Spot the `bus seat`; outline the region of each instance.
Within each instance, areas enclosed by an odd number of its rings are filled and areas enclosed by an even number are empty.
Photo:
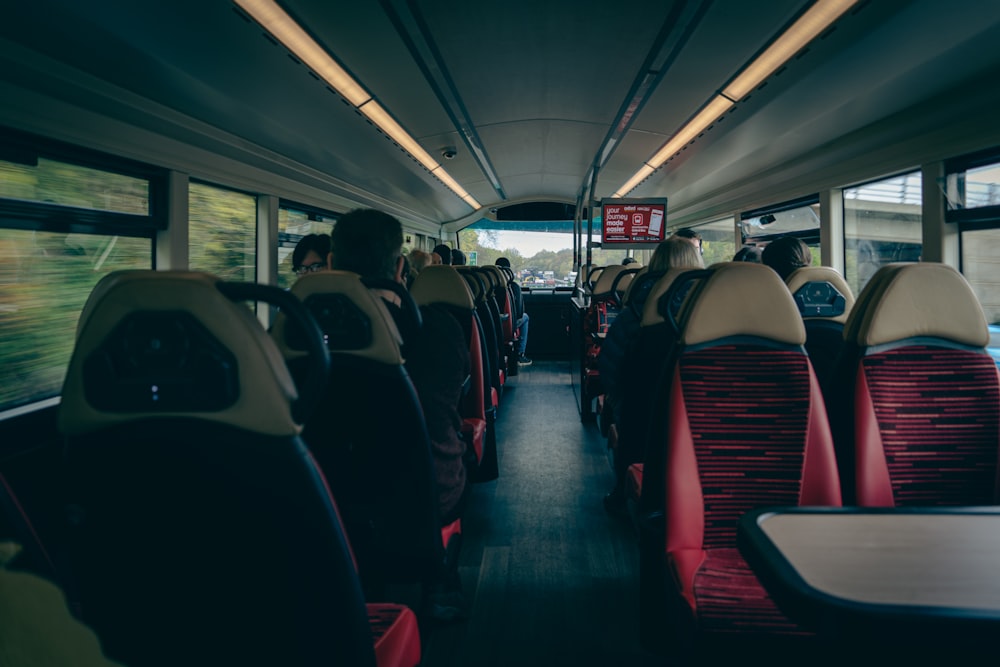
[[[300,434],[307,412],[296,411],[296,405],[316,405],[330,362],[319,329],[295,297],[273,286],[222,282],[206,273],[126,271],[109,274],[97,285],[69,363],[57,420],[66,443],[69,538],[74,588],[81,604],[82,618],[101,638],[106,656],[127,665],[314,664],[376,665],[375,641],[357,570],[333,497]],[[248,307],[235,301],[260,300],[272,303],[299,323],[310,358],[310,376],[297,388],[278,350]],[[408,643],[398,667],[412,667],[420,649],[413,613],[396,614],[390,640]]]
[[[843,347],[843,329],[855,300],[852,292],[843,277],[833,268],[822,266],[807,266],[793,271],[785,281],[794,298],[804,322],[806,333],[805,347],[825,397],[829,394],[837,359]]]
[[[809,636],[779,611],[736,549],[736,524],[746,510],[767,505],[840,505],[841,499],[832,439],[818,383],[804,348],[805,328],[789,291],[777,275],[765,265],[733,262],[712,266],[685,302],[680,317],[676,361],[663,376],[657,397],[667,418],[650,428],[649,447],[664,450],[663,461],[655,464],[650,456],[644,463],[643,511],[662,517],[661,574],[651,579],[664,585],[667,628],[675,651],[701,653],[780,636]],[[651,498],[654,480],[658,498]]]
[[[996,365],[985,349],[990,339],[982,307],[966,279],[954,268],[940,263],[893,263],[880,268],[862,292],[846,325],[842,381],[838,384],[844,400],[838,402],[834,423],[842,420],[848,427],[836,433],[845,487],[853,489],[856,503],[863,506],[985,505],[998,503],[997,477],[1000,442],[1000,380]]]
[[[686,267],[662,272],[648,273],[637,279],[628,308],[636,309],[641,316],[639,330],[632,345],[625,349],[620,377],[628,380],[621,383],[620,418],[616,423],[617,445],[613,453],[613,463],[616,473],[620,478],[626,475],[630,464],[645,460],[645,435],[655,408],[654,392],[665,368],[671,363],[673,347],[679,332],[660,314],[658,303],[668,293],[681,295],[667,300],[674,302],[682,299],[699,275]],[[625,487],[628,491],[643,487],[641,483]],[[626,499],[637,504],[640,498],[629,495]],[[685,279],[677,282],[683,274]]]
[[[495,429],[496,406],[492,397],[491,384],[486,376],[489,368],[488,352],[482,338],[483,328],[476,311],[473,289],[482,289],[483,283],[471,273],[460,273],[452,267],[441,265],[433,265],[424,268],[414,281],[411,290],[414,300],[421,306],[437,304],[447,308],[460,323],[468,341],[471,365],[470,390],[464,395],[459,409],[463,420],[463,432],[474,456],[470,456],[468,470],[471,479],[478,482],[496,479],[498,474]]]
[[[320,406],[305,423],[302,436],[324,474],[337,501],[367,591],[379,591],[386,582],[399,583],[432,581],[441,567],[447,547],[440,521],[431,444],[418,395],[403,364],[400,335],[385,302],[368,288],[359,274],[343,271],[310,272],[295,282],[291,290],[315,319],[323,333],[330,356],[330,370]],[[296,379],[309,372],[301,328],[279,311],[271,335]]]

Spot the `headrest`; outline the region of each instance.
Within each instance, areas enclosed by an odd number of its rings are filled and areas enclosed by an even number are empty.
[[[762,264],[739,262],[726,262],[713,265],[707,278],[702,281],[693,295],[688,300],[681,315],[682,327],[682,342],[688,346],[734,336],[754,336],[792,345],[804,345],[806,338],[803,322],[792,296],[785,284],[774,270]]]
[[[845,324],[854,303],[854,297],[845,280],[834,268],[822,266],[810,266],[797,269],[788,276],[786,283],[795,300],[803,319],[822,319]]]
[[[492,287],[494,288],[506,286],[507,282],[506,278],[499,268],[493,265],[475,266],[475,270],[480,272],[486,276],[492,283]]]
[[[985,348],[989,342],[988,326],[981,304],[965,278],[953,267],[940,263],[921,262],[889,264],[880,268],[862,292],[845,328],[845,339],[865,348],[915,337],[939,338],[965,345]]]
[[[626,287],[622,301],[626,306],[630,302],[632,291],[634,286],[640,283],[642,278],[649,273],[648,267],[641,267],[639,271],[635,274]],[[637,264],[632,264],[629,268],[636,268]]]
[[[223,423],[269,435],[296,435],[302,428],[292,417],[292,403],[298,395],[280,353],[249,308],[228,298],[217,289],[218,278],[204,273],[142,270],[115,272],[104,277],[94,289],[83,310],[79,332],[64,384],[57,425],[64,435],[78,435],[118,424],[162,417],[194,417]]]
[[[667,270],[663,275],[652,287],[649,291],[644,304],[641,321],[641,326],[652,326],[663,323],[665,320],[658,310],[658,303],[661,297],[665,294],[676,278],[682,274],[692,270],[689,266],[688,268],[676,268]]]
[[[466,280],[453,267],[445,265],[431,265],[422,270],[415,279],[410,290],[413,297],[418,305],[445,304],[472,311],[475,307],[473,297]]]
[[[603,296],[611,292],[615,279],[627,267],[622,265],[611,265],[604,268],[594,285],[592,292],[593,296]]]
[[[507,284],[507,279],[503,277],[499,269],[491,264],[487,264],[486,266],[475,266],[471,269],[487,280],[490,290]]]
[[[359,274],[345,271],[326,271],[306,274],[293,284],[291,291],[313,316],[323,333],[330,352],[348,354],[391,365],[400,365],[404,362],[400,352],[402,338],[383,300],[363,284]],[[279,312],[271,332],[272,339],[287,360],[307,355],[300,328]]]

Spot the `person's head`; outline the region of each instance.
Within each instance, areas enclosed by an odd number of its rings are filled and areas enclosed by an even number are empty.
[[[701,255],[702,251],[702,238],[700,234],[689,228],[680,228],[674,232],[673,236],[674,236],[684,239],[695,247]]]
[[[755,246],[743,246],[734,256],[732,261],[737,262],[742,262],[761,263],[761,249]]]
[[[330,268],[351,271],[366,276],[399,280],[402,264],[401,252],[403,241],[402,225],[395,217],[373,209],[355,209],[337,221],[331,233]]]
[[[696,246],[687,239],[674,235],[659,243],[649,262],[648,269],[651,272],[663,271],[676,268],[704,268],[703,259]]]
[[[764,249],[761,256],[762,263],[774,269],[784,281],[795,270],[812,264],[812,254],[808,246],[800,239],[786,236],[777,239],[769,243]]]
[[[509,259],[505,257],[500,257],[496,259],[495,264],[497,266],[503,267],[510,268],[511,265]]]
[[[443,264],[441,256],[436,252],[431,252],[430,255],[432,264],[439,265]]]
[[[418,273],[421,271],[427,266],[434,263],[432,254],[422,250],[414,249],[409,253],[409,261],[412,273]]]
[[[444,244],[440,244],[434,247],[433,252],[437,254],[441,259],[441,264],[448,265],[452,264],[451,257],[451,251],[450,247]]]
[[[451,252],[451,264],[457,266],[466,265],[466,258],[464,252],[459,249],[453,249]]]
[[[301,238],[292,252],[292,271],[298,275],[304,275],[305,273],[327,269],[327,258],[330,251],[331,237],[326,234],[309,234]]]
[[[634,257],[628,256],[630,257],[625,257],[622,261],[622,265],[628,265],[636,262],[637,261]]]

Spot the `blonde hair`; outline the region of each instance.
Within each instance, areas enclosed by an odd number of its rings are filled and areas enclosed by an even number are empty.
[[[684,237],[672,236],[659,244],[649,262],[649,271],[664,271],[675,268],[704,268],[703,259],[696,246]]]

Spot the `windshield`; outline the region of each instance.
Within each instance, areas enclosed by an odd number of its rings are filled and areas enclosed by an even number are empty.
[[[574,286],[576,277],[574,268],[572,223],[556,223],[566,226],[565,230],[554,231],[552,223],[538,225],[540,231],[468,228],[459,232],[459,246],[465,253],[469,264],[481,265],[494,264],[497,258],[504,257],[510,260],[511,267],[519,281],[525,288],[553,288]],[[649,249],[628,251],[624,248],[605,249],[592,248],[592,265],[596,267],[622,263],[629,253],[643,266],[653,251]],[[600,242],[599,232],[593,236],[595,242]],[[586,264],[585,247],[581,259]]]

